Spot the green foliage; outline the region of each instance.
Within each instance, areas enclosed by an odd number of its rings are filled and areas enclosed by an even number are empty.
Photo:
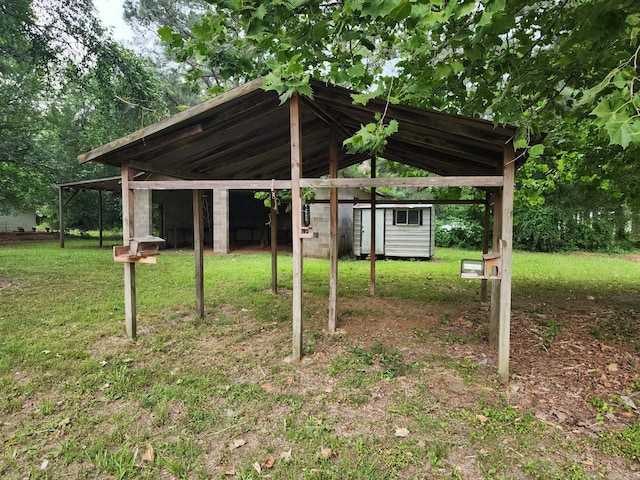
[[[1,6],[0,33],[0,129],[7,134],[0,136],[0,210],[30,210],[49,217],[49,223],[57,226],[57,194],[51,187],[52,183],[114,175],[118,170],[98,165],[79,166],[75,160],[78,154],[92,149],[163,118],[169,112],[165,105],[164,84],[142,59],[113,41],[100,25],[91,1],[66,2],[61,0],[41,1],[11,0]],[[85,202],[71,201],[67,209],[67,226],[84,229],[96,226],[97,196],[84,198]],[[119,201],[106,201],[104,212],[107,225],[119,223]]]
[[[398,131],[398,123],[394,118],[388,124],[384,124],[384,117],[379,113],[375,113],[376,122],[365,125],[361,125],[361,127],[353,136],[348,138],[343,141],[343,145],[347,148],[348,153],[352,154],[365,152],[374,156],[382,153],[388,141],[387,138]]]
[[[545,204],[519,208],[514,211],[514,246],[520,249],[544,252],[563,251],[580,249],[585,250],[602,250],[611,246],[613,239],[613,228],[611,222],[597,217],[593,218],[577,216],[575,211]]]
[[[313,93],[309,83],[310,75],[305,73],[302,65],[298,62],[300,55],[294,55],[291,59],[284,64],[280,64],[274,61],[267,63],[272,70],[269,74],[265,76],[264,90],[269,91],[273,90],[277,92],[279,96],[281,104],[283,104],[294,95],[298,94],[313,99]]]

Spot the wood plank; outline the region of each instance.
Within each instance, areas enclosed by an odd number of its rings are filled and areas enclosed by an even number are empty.
[[[328,178],[319,179],[301,178],[300,183],[302,187],[321,187],[328,188],[332,187],[343,188],[354,187],[358,188],[375,187],[399,187],[403,186],[414,187],[429,187],[433,186],[446,187],[501,187],[503,182],[502,176],[449,176],[445,177],[417,177],[395,178],[338,178],[334,179]]]
[[[303,243],[300,236],[301,230],[301,189],[300,185],[302,153],[302,147],[301,142],[302,138],[300,121],[299,98],[297,94],[289,99],[290,113],[290,135],[291,169],[292,211],[293,274],[292,311],[292,326],[293,330],[292,341],[292,358],[300,361],[303,351],[303,305],[302,301],[303,291]]]
[[[346,188],[353,187],[358,188],[391,186],[396,187],[406,186],[413,187],[450,186],[488,188],[502,187],[503,176],[484,176],[462,177],[452,176],[454,177],[432,177],[378,178],[300,178],[300,187],[325,188]],[[163,180],[161,181],[130,181],[129,185],[131,189],[172,190],[213,189],[218,188],[240,190],[271,190],[272,180]],[[292,181],[287,180],[275,180],[275,189],[292,189]]]
[[[504,384],[509,382],[510,332],[511,300],[512,272],[512,253],[513,219],[514,182],[515,172],[514,151],[510,144],[505,146],[504,159],[504,181],[502,207],[502,276],[500,288],[500,317],[498,339],[498,374],[500,382]]]
[[[173,151],[184,147],[197,141],[196,136],[203,134],[203,128],[201,124],[197,124],[157,137],[147,139],[128,148],[124,157],[127,161],[133,161],[137,158],[157,157],[161,153],[163,154],[169,150]]]
[[[203,256],[204,246],[203,242],[204,236],[204,227],[202,207],[202,192],[198,190],[193,190],[193,221],[194,243],[195,271],[196,314],[201,318],[204,317],[204,269]]]
[[[353,132],[342,125],[340,121],[326,110],[322,108],[319,104],[314,102],[310,99],[306,98],[302,98],[304,105],[327,125],[340,131],[345,138],[350,138],[353,134]],[[335,141],[338,141],[336,131]]]
[[[500,279],[493,279],[491,283],[490,314],[489,331],[489,344],[491,348],[498,349],[498,335],[500,312]],[[500,240],[502,233],[502,190],[501,188],[494,202],[494,219],[493,226],[492,253],[500,253]]]
[[[385,199],[383,204],[398,205],[416,204],[421,205],[450,204],[469,205],[478,205],[486,203],[484,199],[468,199],[459,200],[433,199],[411,200],[393,200]],[[349,204],[368,203],[361,199],[339,199],[338,204]],[[330,203],[330,199],[312,199],[305,202],[312,204],[326,204]]]
[[[408,122],[420,125],[438,132],[450,132],[460,137],[474,139],[484,139],[484,143],[504,144],[517,132],[514,127],[500,125],[496,126],[491,122],[472,118],[449,114],[432,110],[426,110],[404,105],[388,105],[384,99],[372,99],[366,106],[354,104],[349,90],[334,86],[328,88],[313,82],[314,98],[333,107],[338,106],[346,107],[353,111],[358,111],[369,114],[372,122],[375,113],[381,113],[387,109],[387,118],[394,118],[401,122]],[[365,123],[370,120],[365,119],[360,123]]]
[[[229,91],[184,111],[174,115],[154,124],[144,128],[78,156],[79,163],[84,163],[121,148],[125,147],[130,144],[156,134],[164,130],[182,123],[218,106],[259,90],[262,86],[264,82],[264,78],[260,78]]]
[[[125,321],[127,336],[132,339],[137,339],[136,287],[136,263],[124,263],[124,279]],[[123,225],[123,245],[129,246],[129,240],[135,236],[134,207],[133,190],[129,188],[129,183],[134,179],[134,173],[127,163],[123,163],[121,168],[122,174],[122,203]]]
[[[371,217],[370,222],[371,229],[370,236],[370,277],[369,290],[370,296],[376,296],[376,214],[376,187],[372,185],[370,192],[371,196],[370,203],[371,208],[370,213]],[[371,171],[371,180],[376,180],[376,157],[374,156],[370,159]]]
[[[482,251],[483,255],[488,253],[489,243],[490,219],[490,193],[486,192],[485,196],[484,209],[483,227],[482,240]],[[488,280],[483,278],[481,282],[481,287],[480,296],[481,302],[487,302],[487,292]]]
[[[276,295],[278,291],[277,286],[277,253],[278,249],[277,238],[277,217],[275,200],[272,196],[272,203],[270,211],[270,227],[271,249],[271,272],[272,276],[271,281],[271,289],[273,294]]]
[[[98,199],[99,201],[98,212],[99,218],[98,216],[99,232],[99,246],[103,248],[103,191],[99,189],[98,193],[99,195]]]
[[[144,172],[148,174],[153,174],[154,177],[161,176],[165,176],[174,179],[180,179],[184,180],[188,179],[195,180],[203,178],[188,172],[171,167],[158,165],[154,163],[137,161],[129,161],[129,165],[136,170]],[[151,162],[154,160],[150,159]]]
[[[135,189],[150,190],[200,190],[219,189],[242,190],[270,190],[272,185],[272,180],[170,180],[166,181],[136,181],[130,182],[130,188]],[[277,190],[284,189],[292,189],[292,182],[289,180],[275,180],[273,184]]]
[[[329,242],[330,256],[329,308],[328,331],[334,333],[337,327],[338,276],[338,217],[339,211],[338,192],[337,188],[333,187],[330,190],[330,204],[329,208],[330,236]],[[331,178],[336,178],[338,174],[338,150],[336,126],[331,126],[331,140],[329,152],[329,170]]]

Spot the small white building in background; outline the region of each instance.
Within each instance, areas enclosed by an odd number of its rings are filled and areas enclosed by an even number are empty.
[[[0,211],[0,232],[7,232],[30,231],[37,225],[37,221],[35,212],[13,212],[9,213]]]
[[[375,250],[376,256],[407,258],[429,258],[434,255],[435,245],[435,226],[434,209],[432,205],[422,204],[376,204],[376,245]],[[370,254],[371,248],[371,204],[356,204],[353,210],[353,253],[359,257],[364,257]]]

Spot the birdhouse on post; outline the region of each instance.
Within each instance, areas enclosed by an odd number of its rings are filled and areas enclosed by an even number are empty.
[[[495,280],[501,278],[501,257],[499,253],[488,253],[483,255],[483,260],[467,259],[461,260],[460,278],[481,279],[486,279]]]
[[[114,246],[113,251],[114,261],[124,263],[156,263],[155,256],[159,255],[160,246],[164,244],[165,240],[159,237],[149,235],[147,236],[130,238],[129,245],[119,246]]]

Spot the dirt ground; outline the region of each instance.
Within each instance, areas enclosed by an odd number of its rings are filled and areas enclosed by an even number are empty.
[[[599,305],[595,299],[566,300],[554,299],[550,302],[534,303],[515,298],[511,317],[510,366],[512,377],[509,388],[511,403],[533,411],[541,420],[596,432],[600,430],[602,424],[594,420],[594,410],[588,407],[588,402],[596,398],[604,399],[615,406],[615,396],[624,395],[640,407],[640,394],[629,396],[628,391],[639,378],[640,356],[640,312],[629,310],[622,320],[621,312]],[[390,334],[384,338],[387,343],[396,344],[408,356],[418,356],[422,353],[415,350],[415,329],[442,329],[449,341],[439,346],[447,355],[471,359],[480,365],[497,366],[497,352],[488,345],[489,304],[480,304],[475,310],[461,309],[452,315],[450,309],[424,312],[418,307],[382,299],[368,299],[379,304],[374,308],[389,312],[385,319],[377,318],[374,330],[369,319],[356,316],[344,319],[342,326],[351,337],[366,340],[375,337],[386,330]],[[638,419],[637,410],[608,413],[608,423],[619,421],[625,423]],[[348,299],[340,304],[348,310]],[[413,345],[412,352],[407,352],[406,345]],[[433,351],[434,343],[429,343],[429,350]],[[636,340],[630,339],[627,334],[635,335]]]

